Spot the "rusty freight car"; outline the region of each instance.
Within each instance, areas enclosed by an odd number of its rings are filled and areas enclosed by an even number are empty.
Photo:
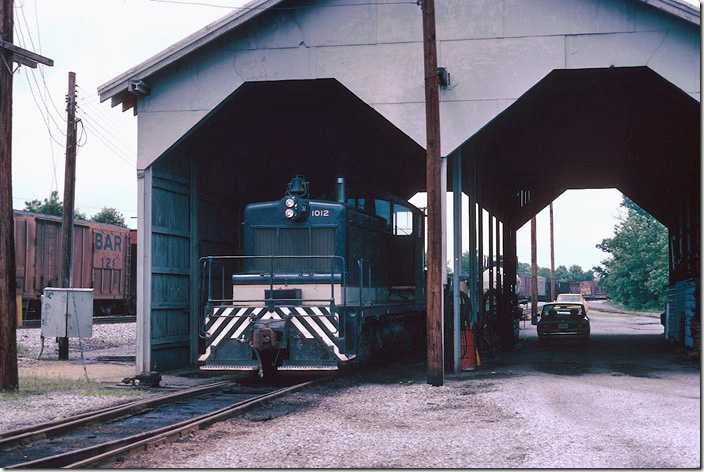
[[[112,225],[76,220],[74,226],[72,261],[72,287],[94,288],[95,315],[122,314],[131,313],[135,304],[131,265],[131,258],[136,242],[131,240],[130,229]],[[23,318],[36,320],[40,315],[40,298],[45,287],[60,287],[59,275],[61,246],[61,218],[57,217],[14,210],[14,220],[17,288],[22,292]]]

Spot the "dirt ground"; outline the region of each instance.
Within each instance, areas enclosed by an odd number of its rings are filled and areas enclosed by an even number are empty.
[[[384,366],[298,392],[230,421],[222,422],[175,443],[112,462],[107,467],[146,468],[158,467],[181,468],[408,468],[450,467],[455,468],[700,468],[700,371],[698,363],[684,360],[662,339],[663,328],[656,317],[594,312],[592,319],[592,338],[587,346],[565,341],[539,347],[534,326],[521,323],[521,342],[515,352],[502,352],[473,372],[447,376],[443,387],[431,387],[425,383],[425,366],[422,360]]]
[[[45,339],[41,358],[37,359],[41,350],[40,328],[29,329],[21,328],[17,330],[19,390],[15,392],[0,392],[0,408],[4,412],[0,418],[0,431],[7,431],[43,422],[50,421],[126,402],[149,395],[147,391],[126,387],[117,387],[123,378],[133,376],[135,372],[134,360],[135,332],[134,322],[121,325],[95,325],[92,337],[81,340],[80,344],[74,339],[70,340],[69,361],[59,361],[56,339]],[[83,361],[81,357],[81,347],[83,352]]]

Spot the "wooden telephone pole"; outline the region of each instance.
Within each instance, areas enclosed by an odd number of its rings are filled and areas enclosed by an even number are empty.
[[[0,391],[18,389],[18,379],[16,333],[16,316],[17,312],[14,237],[14,224],[12,202],[12,157],[11,153],[12,121],[12,95],[14,63],[36,68],[38,63],[52,65],[54,61],[13,45],[13,17],[14,9],[13,0],[0,0]]]
[[[67,112],[67,129],[66,152],[63,210],[62,231],[62,244],[61,248],[62,254],[59,280],[62,288],[71,288],[71,273],[73,230],[73,221],[75,190],[76,154],[76,132],[77,128],[75,119],[76,101],[75,85],[77,75],[73,72],[69,72],[68,79]],[[68,322],[67,318],[66,327],[66,336],[59,338],[59,360],[69,360]]]
[[[535,324],[537,317],[537,299],[538,295],[537,278],[537,223],[536,218],[534,215],[531,221],[531,319],[533,324]]]
[[[18,385],[18,377],[16,343],[16,289],[14,238],[12,198],[11,155],[12,112],[12,69],[8,70],[12,65],[12,53],[3,47],[0,51],[1,58],[0,69],[0,235],[0,377],[0,390],[16,389]],[[4,41],[12,42],[13,22],[13,0],[0,0],[0,32]]]
[[[427,149],[426,160],[426,176],[428,223],[428,262],[426,288],[427,306],[427,383],[436,386],[442,386],[444,381],[443,348],[442,292],[443,280],[442,239],[441,188],[439,92],[435,22],[435,7],[434,0],[422,0],[423,31],[424,41],[424,63]]]

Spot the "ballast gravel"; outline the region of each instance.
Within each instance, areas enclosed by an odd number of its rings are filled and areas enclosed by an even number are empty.
[[[81,348],[85,358],[93,358],[111,350],[115,350],[114,355],[125,357],[134,357],[136,348],[136,323],[97,324],[93,326],[92,336],[88,338],[69,338],[69,355],[71,359],[80,359]],[[17,333],[18,350],[22,358],[37,358],[41,349],[41,330],[37,328],[26,329],[20,328]],[[55,338],[45,338],[44,343],[44,350],[41,358],[55,359],[58,357],[58,344]]]
[[[134,375],[135,337],[135,323],[93,325],[92,338],[82,338],[80,344],[76,338],[70,338],[69,361],[58,361],[58,347],[55,338],[46,338],[41,359],[37,359],[41,349],[41,330],[36,328],[17,328],[18,360],[20,379],[20,392],[13,394],[0,394],[0,431],[13,430],[43,422],[57,420],[127,402],[156,393],[143,390],[125,388],[121,390],[113,387],[124,377]],[[81,358],[81,347],[83,351],[83,362]]]
[[[627,320],[593,316],[592,334],[598,333],[590,346],[538,346],[534,328],[528,324],[522,328],[523,341],[516,352],[504,353],[475,372],[446,376],[444,387],[426,385],[424,362],[407,362],[361,372],[315,386],[269,403],[242,416],[212,426],[176,442],[107,463],[104,467],[150,468],[423,468],[585,468],[700,467],[700,373],[697,364],[681,363],[676,354],[662,342],[662,327],[650,317],[633,317]]]

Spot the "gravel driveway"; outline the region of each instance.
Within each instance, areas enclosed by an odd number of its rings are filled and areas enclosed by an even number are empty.
[[[521,333],[523,340],[515,352],[502,354],[473,373],[447,376],[444,387],[426,386],[423,360],[374,368],[297,393],[235,419],[215,425],[185,440],[105,465],[115,467],[231,468],[238,467],[294,468],[315,467],[384,467],[539,468],[560,467],[583,468],[700,467],[700,366],[681,359],[662,340],[662,327],[654,317],[592,314],[592,342],[586,347],[565,343],[543,347],[538,346],[534,327],[527,323]]]

